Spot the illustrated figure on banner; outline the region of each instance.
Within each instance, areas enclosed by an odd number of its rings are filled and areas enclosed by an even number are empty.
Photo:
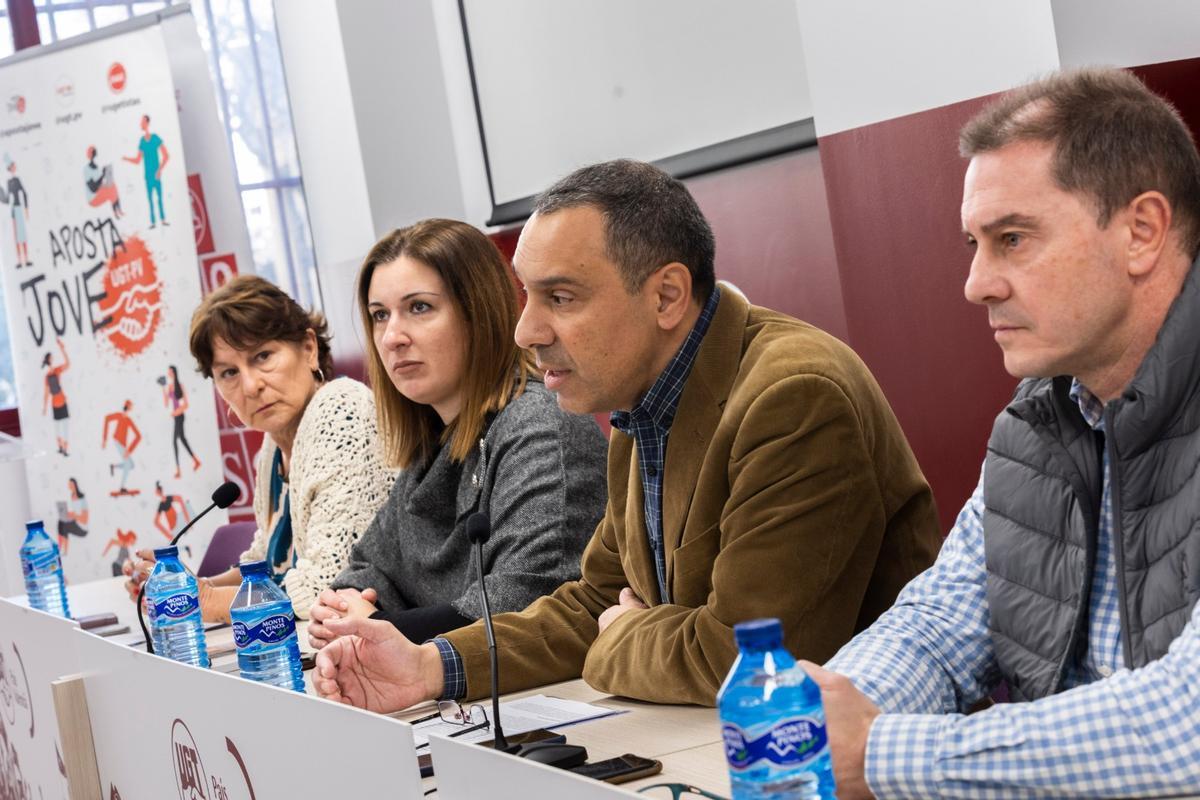
[[[16,174],[16,164],[7,152],[4,157],[5,168],[10,174],[6,187],[0,191],[0,200],[10,205],[16,253],[16,268],[33,266],[28,256],[27,235],[27,227],[29,215],[27,194],[20,179]]]
[[[68,440],[69,432],[68,427],[69,411],[62,383],[62,374],[71,366],[64,342],[60,339],[56,339],[63,360],[61,364],[54,366],[51,352],[46,353],[41,366],[46,370],[44,382],[43,408],[41,413],[46,414],[48,407],[52,407],[55,426],[58,452],[65,457],[68,456],[69,445]]]
[[[87,198],[89,205],[96,208],[106,203],[110,203],[114,217],[120,219],[123,215],[118,192],[114,179],[111,165],[100,166],[96,164],[97,148],[93,144],[87,148],[87,160],[83,172]]]
[[[155,488],[156,496],[159,500],[154,517],[154,526],[169,540],[191,520],[190,512],[181,496],[166,493],[160,482],[155,482]]]
[[[123,573],[123,566],[130,557],[138,538],[137,534],[132,530],[124,531],[118,527],[115,534],[107,543],[101,555],[102,559],[114,546],[118,548],[117,554],[111,565],[113,577],[120,577]]]
[[[108,442],[110,427],[113,429],[112,438],[121,457],[121,461],[109,465],[111,475],[119,468],[121,472],[121,482],[118,489],[110,492],[110,496],[137,496],[141,491],[137,489],[128,489],[126,485],[130,472],[135,465],[131,455],[143,439],[139,428],[130,416],[133,405],[131,400],[126,400],[121,411],[110,413],[104,418],[102,440],[102,450],[106,447]]]
[[[189,406],[186,394],[179,379],[176,365],[168,365],[168,375],[159,377],[158,381],[163,388],[164,405],[167,406],[174,421],[173,439],[172,441],[176,467],[174,475],[176,479],[180,479],[179,450],[179,444],[182,443],[188,454],[193,460],[193,471],[199,470],[201,463],[188,442],[184,431],[185,413]]]
[[[123,160],[135,164],[142,163],[144,167],[144,175],[151,218],[150,228],[156,227],[154,200],[157,193],[158,218],[164,225],[168,225],[163,208],[161,174],[169,158],[169,154],[161,138],[150,130],[150,116],[143,115],[140,122],[142,135],[137,144],[138,154],[133,157],[125,156]]]
[[[69,536],[74,535],[82,538],[88,534],[89,509],[85,495],[81,490],[77,481],[73,476],[67,480],[69,496],[68,501],[58,501],[57,508],[59,516],[58,529],[58,537],[60,550],[65,557],[69,547]]]

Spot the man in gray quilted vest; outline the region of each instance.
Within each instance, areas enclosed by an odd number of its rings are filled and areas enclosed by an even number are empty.
[[[978,488],[961,512],[934,566],[908,584],[890,610],[821,668],[806,664],[823,691],[840,800],[864,797],[1143,797],[1200,793],[1200,404],[1200,160],[1187,128],[1174,110],[1125,70],[1063,72],[1003,95],[969,122],[960,134],[960,151],[969,160],[961,212],[964,235],[974,252],[964,294],[985,307],[1008,372],[1024,379],[994,424]],[[1015,701],[965,716],[1003,680]]]

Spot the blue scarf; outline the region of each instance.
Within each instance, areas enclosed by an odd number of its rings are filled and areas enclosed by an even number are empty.
[[[283,499],[281,512],[270,538],[267,550],[268,560],[272,567],[271,577],[277,584],[281,583],[286,570],[282,572],[278,571],[279,566],[285,563],[292,545],[292,529],[290,515],[290,493],[285,493],[282,472],[282,450],[276,449],[271,469],[270,495],[271,501],[270,506],[272,510],[279,508],[281,494]],[[294,566],[296,559],[293,552],[290,566]]]

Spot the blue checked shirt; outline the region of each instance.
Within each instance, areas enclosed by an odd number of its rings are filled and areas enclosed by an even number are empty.
[[[661,504],[665,455],[668,437],[682,391],[719,302],[721,289],[716,285],[688,336],[668,365],[630,412],[618,411],[611,414],[610,420],[613,427],[635,439],[643,491],[643,501],[647,536],[654,556],[661,601],[670,603],[665,577],[665,554],[663,545]],[[449,641],[440,637],[432,640],[437,647],[442,661],[444,677],[443,699],[461,699],[466,693],[466,678],[460,655]]]
[[[648,540],[654,557],[661,602],[671,603],[669,589],[666,583],[666,556],[664,550],[662,527],[662,492],[664,464],[668,438],[682,392],[719,301],[720,289],[715,287],[692,330],[672,360],[645,394],[630,411],[615,411],[609,416],[612,427],[635,439],[642,487],[645,524]]]
[[[1127,797],[1200,792],[1200,605],[1165,657],[1138,670],[1124,669],[1116,569],[1112,545],[1112,511],[1107,448],[1104,457],[1104,480],[1086,652],[1067,672],[1065,692],[1033,702],[1000,705],[969,717],[959,713],[986,695],[1000,678],[986,624],[988,617],[983,530],[982,480],[958,517],[934,565],[907,585],[891,610],[847,645],[825,666],[846,676],[884,712],[870,727],[864,777],[878,798],[922,798]],[[1076,381],[1071,392],[1089,426],[1103,431],[1102,403]]]

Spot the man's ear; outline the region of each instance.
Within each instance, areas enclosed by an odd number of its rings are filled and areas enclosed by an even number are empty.
[[[1127,248],[1128,268],[1131,276],[1143,277],[1149,274],[1158,262],[1168,245],[1173,217],[1170,203],[1164,195],[1157,191],[1147,191],[1134,198],[1129,204],[1122,215],[1124,224],[1128,226],[1129,236]]]
[[[660,268],[648,278],[656,304],[656,313],[659,329],[666,331],[674,330],[687,316],[692,297],[692,275],[684,263],[672,262]]]

